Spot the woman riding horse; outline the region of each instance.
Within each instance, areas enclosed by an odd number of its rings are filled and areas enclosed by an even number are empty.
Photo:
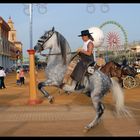
[[[83,38],[82,39],[84,42],[84,44],[82,48],[78,49],[79,54],[80,58],[80,60],[77,64],[71,75],[71,78],[76,81],[77,81],[77,83],[75,89],[76,90],[80,90],[78,89],[83,88],[85,87],[81,85],[82,79],[83,81],[84,74],[87,69],[89,63],[93,62],[94,58],[93,57],[93,51],[94,47],[93,43],[93,39],[91,35],[93,33],[89,33],[89,30],[83,30],[82,32],[81,30],[81,35],[78,36]]]

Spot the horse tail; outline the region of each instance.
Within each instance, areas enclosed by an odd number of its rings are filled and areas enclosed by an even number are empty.
[[[115,105],[117,114],[119,115],[132,116],[129,110],[125,107],[124,102],[124,93],[121,87],[117,81],[115,79],[111,78],[112,83],[111,88],[113,96],[114,101],[115,99],[116,104]]]

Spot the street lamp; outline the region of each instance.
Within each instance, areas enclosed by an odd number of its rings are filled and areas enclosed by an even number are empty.
[[[32,33],[32,27],[33,15],[32,17],[33,9],[33,4],[29,4],[29,8],[30,24],[30,49],[26,51],[29,53],[29,67],[30,65],[29,70],[29,74],[30,78],[29,83],[29,93],[30,97],[28,103],[28,104],[32,105],[41,103],[43,101],[39,99],[37,97],[37,90],[36,79],[35,72],[36,74],[35,67],[35,50],[31,47],[33,46],[32,43],[33,38]]]

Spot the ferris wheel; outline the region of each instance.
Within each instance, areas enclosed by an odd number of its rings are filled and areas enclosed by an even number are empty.
[[[106,37],[106,39],[109,50],[116,50],[120,49],[121,45],[121,40],[119,34],[116,32],[109,32]]]
[[[105,49],[109,51],[109,50],[115,52],[117,52],[121,50],[126,50],[126,49],[128,42],[127,38],[127,34],[123,27],[117,22],[113,21],[107,21],[103,23],[100,27],[100,29],[102,29],[104,33],[104,42],[102,46],[103,46],[104,50],[105,50]]]

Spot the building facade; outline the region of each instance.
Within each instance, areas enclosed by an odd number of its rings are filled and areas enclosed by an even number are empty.
[[[4,67],[4,68],[8,68],[10,65],[10,54],[11,56],[10,52],[10,48],[8,38],[8,34],[10,30],[10,28],[8,24],[6,23],[2,17],[0,17],[0,65]]]
[[[22,43],[19,41],[17,41],[16,31],[14,27],[14,24],[11,18],[11,16],[8,20],[8,22],[7,22],[10,28],[9,34],[8,35],[8,39],[10,43],[14,44],[14,48],[13,49],[10,50],[12,50],[11,55],[11,59],[15,61],[14,63],[18,65],[21,65],[22,61]],[[14,49],[14,52],[13,50]]]
[[[17,41],[16,36],[16,30],[14,28],[14,24],[11,19],[10,17],[8,20],[8,22],[4,22],[6,21],[1,17],[0,18],[0,66],[3,66],[6,70],[6,68],[10,68],[12,65],[17,63],[17,57],[22,57],[22,43],[19,41]],[[17,53],[18,50],[18,55]]]

